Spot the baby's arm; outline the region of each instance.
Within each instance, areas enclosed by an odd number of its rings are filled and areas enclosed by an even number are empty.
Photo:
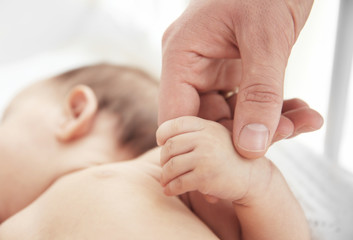
[[[278,169],[267,158],[261,158],[254,160],[249,160],[241,158],[234,149],[229,131],[220,124],[194,117],[182,117],[165,123],[157,130],[157,138],[159,145],[163,145],[161,153],[161,164],[163,168],[161,183],[165,188],[165,194],[172,196],[194,191],[198,191],[203,194],[230,201],[232,205],[234,213],[238,218],[241,229],[239,238],[252,240],[295,239],[305,240],[310,238],[307,222],[301,208],[292,194]],[[220,231],[222,236],[232,236],[223,230],[213,229],[216,233]],[[206,223],[211,220],[202,218]]]

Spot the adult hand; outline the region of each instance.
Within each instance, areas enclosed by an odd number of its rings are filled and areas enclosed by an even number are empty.
[[[238,89],[237,100],[234,112],[233,142],[239,153],[248,158],[254,158],[262,156],[272,142],[277,128],[284,129],[294,127],[286,121],[282,121],[281,112],[283,101],[283,85],[284,73],[291,50],[309,14],[313,0],[192,0],[189,6],[179,19],[170,26],[165,33],[163,40],[163,57],[162,78],[160,90],[160,102],[159,123],[174,118],[187,115],[197,116],[200,110],[200,94],[215,93],[221,96],[226,92]],[[225,108],[221,104],[217,108]]]
[[[295,99],[284,100],[281,112],[280,123],[277,128],[270,144],[272,144],[283,139],[292,138],[303,133],[311,132],[320,129],[323,123],[323,118],[318,112],[311,108],[310,108],[308,104],[302,100],[297,98]],[[214,92],[200,95],[200,108],[198,117],[209,120],[221,123],[225,127],[231,132],[233,132],[233,127],[234,109],[236,105],[236,94],[225,98]]]

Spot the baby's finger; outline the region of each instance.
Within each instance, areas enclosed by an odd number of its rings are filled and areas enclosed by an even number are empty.
[[[188,133],[176,136],[168,139],[165,143],[161,150],[161,154],[160,161],[162,167],[173,157],[190,152],[191,151],[195,148],[195,143],[197,139],[197,134],[194,134],[194,132],[190,132],[192,133]]]
[[[181,117],[164,122],[158,129],[156,133],[157,143],[160,146],[165,144],[165,143],[168,139],[178,135],[190,132],[198,131],[202,130],[205,126],[204,122],[207,121],[197,117],[189,116],[184,116],[186,117]]]
[[[176,178],[170,182],[165,186],[164,193],[168,196],[173,196],[182,194],[188,192],[197,190],[196,186],[197,180],[194,173],[192,171]]]
[[[183,154],[172,158],[164,165],[162,169],[161,184],[164,186],[175,179],[176,178],[181,176],[182,175],[191,171],[195,168],[195,155],[194,157],[192,153],[187,153],[189,154]]]

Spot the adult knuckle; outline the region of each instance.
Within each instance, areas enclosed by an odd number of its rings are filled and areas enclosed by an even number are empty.
[[[282,98],[281,94],[279,94],[274,90],[272,86],[265,84],[260,84],[262,83],[258,84],[254,84],[246,87],[239,92],[241,101],[242,102],[260,103],[278,105],[282,104],[283,99]]]

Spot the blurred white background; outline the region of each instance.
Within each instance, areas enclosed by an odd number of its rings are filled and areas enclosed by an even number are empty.
[[[87,64],[104,61],[126,64],[132,64],[143,68],[158,77],[161,65],[160,50],[160,39],[167,26],[182,13],[187,4],[188,0],[131,0],[127,1],[117,0],[1,0],[0,4],[0,113],[15,93],[30,82],[50,76],[71,68]],[[293,50],[287,69],[285,85],[285,98],[299,97],[308,102],[312,108],[316,109],[326,118],[328,110],[329,93],[334,52],[336,30],[338,15],[339,1],[325,0],[315,1],[310,17]],[[348,123],[353,122],[353,97],[347,108],[348,113],[346,121],[344,140],[340,152],[340,158],[331,160],[340,163],[344,168],[353,171],[353,160],[349,153],[353,140],[353,125]],[[324,152],[325,124],[320,131],[304,135],[289,141],[298,141],[309,148],[319,156],[323,156]],[[350,96],[353,96],[353,89],[351,85]]]

